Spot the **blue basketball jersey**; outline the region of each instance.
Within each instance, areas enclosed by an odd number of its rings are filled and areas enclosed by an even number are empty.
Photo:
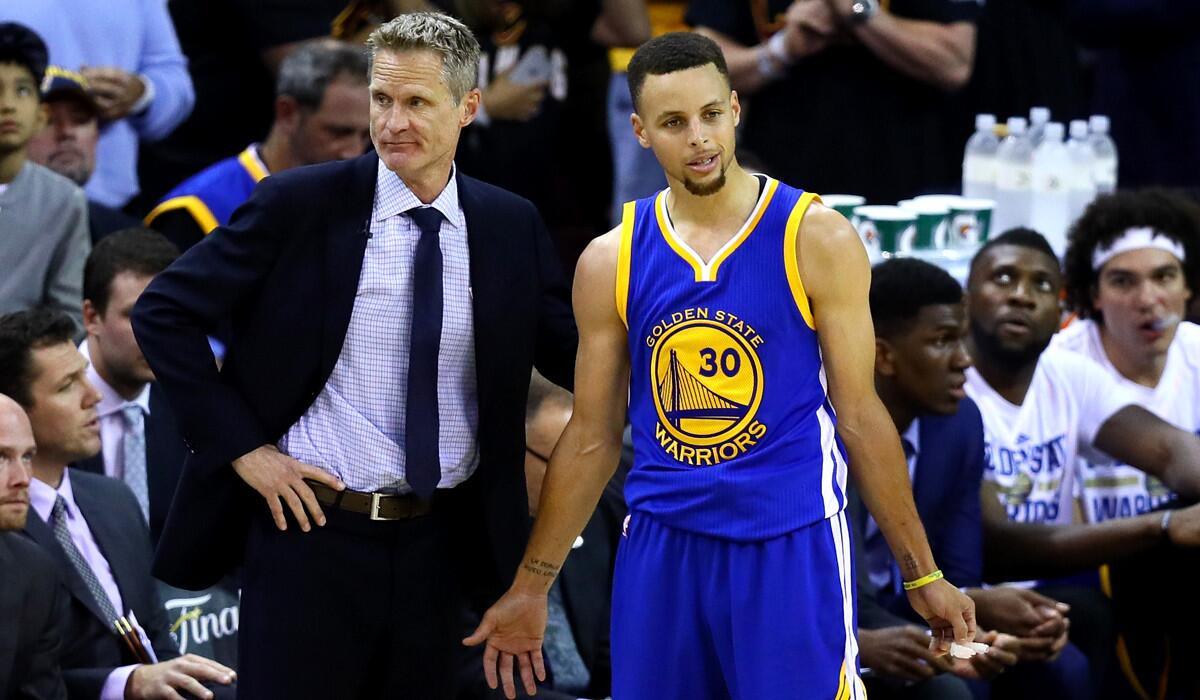
[[[837,434],[812,315],[796,263],[796,239],[805,211],[816,196],[767,178],[755,207],[742,229],[706,264],[674,231],[665,205],[668,191],[625,205],[616,283],[616,307],[628,329],[631,369],[629,412],[635,456],[625,489],[630,510],[644,512],[670,527],[744,542],[772,538],[837,514],[845,506],[846,456]]]

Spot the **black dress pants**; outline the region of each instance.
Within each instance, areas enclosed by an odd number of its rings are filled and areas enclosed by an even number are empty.
[[[251,525],[245,556],[240,620],[238,697],[259,700],[279,699],[348,700],[362,699],[437,700],[453,697],[455,663],[460,656],[462,602],[459,583],[449,560],[450,542],[438,512],[410,520],[387,522],[370,521],[367,516],[326,508],[327,525],[303,534],[291,520],[287,531],[279,532],[264,510]]]

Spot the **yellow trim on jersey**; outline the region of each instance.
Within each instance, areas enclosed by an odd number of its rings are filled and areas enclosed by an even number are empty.
[[[846,669],[846,664],[844,660],[839,673],[839,686],[834,700],[844,700],[848,695],[848,691],[849,687],[845,671]]]
[[[185,209],[194,219],[205,235],[208,234],[218,226],[217,219],[205,203],[193,194],[171,198],[161,203],[145,216],[143,223],[149,227],[153,220],[166,212],[178,209]]]
[[[269,174],[252,149],[254,145],[250,145],[238,155],[238,161],[250,175],[256,184],[263,179]]]
[[[811,330],[816,330],[815,323],[804,285],[799,274],[797,242],[799,229],[805,214],[810,205],[814,201],[820,202],[820,198],[813,193],[807,192],[800,197],[789,216],[785,229],[784,244],[784,259],[787,278],[795,302],[806,324]]]
[[[615,296],[617,312],[624,325],[628,328],[627,307],[629,284],[630,262],[635,217],[636,202],[631,201],[624,204],[617,264],[616,271]]]
[[[676,234],[667,214],[666,197],[670,190],[665,188],[655,199],[655,212],[660,231],[668,244],[676,253],[694,268],[696,282],[715,282],[720,265],[745,241],[754,230],[768,207],[779,184],[777,180],[768,177],[766,185],[749,217],[735,235],[720,248],[709,263],[704,262],[702,258]]]

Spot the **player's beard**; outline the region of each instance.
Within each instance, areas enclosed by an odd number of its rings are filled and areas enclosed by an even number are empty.
[[[720,171],[718,177],[709,183],[699,183],[689,179],[685,176],[681,179],[685,188],[690,194],[698,196],[709,196],[715,194],[721,190],[726,183],[726,172],[728,165],[722,157],[722,166]]]
[[[969,330],[977,351],[996,360],[1005,367],[1014,368],[1024,368],[1036,363],[1051,341],[1052,335],[1041,338],[1031,338],[1025,345],[1017,347],[1004,345],[996,336],[985,331],[975,323],[970,323]]]

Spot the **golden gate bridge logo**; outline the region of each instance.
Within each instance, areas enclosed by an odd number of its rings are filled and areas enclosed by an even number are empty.
[[[741,335],[726,325],[705,319],[696,319],[675,324],[653,344],[651,367],[654,401],[660,424],[678,442],[694,446],[714,446],[734,438],[751,424],[761,400],[763,375],[760,361],[752,345]]]
[[[679,361],[677,349],[670,349],[670,360],[667,371],[657,386],[659,403],[669,423],[678,430],[683,430],[681,422],[685,419],[701,419],[738,421],[745,417],[749,409],[748,406],[723,396],[706,387],[699,378],[690,373]]]

